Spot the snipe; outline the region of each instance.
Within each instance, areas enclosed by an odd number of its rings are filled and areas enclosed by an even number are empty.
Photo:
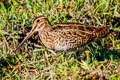
[[[94,40],[104,36],[109,30],[110,26],[99,26],[99,27],[88,25],[77,23],[60,24],[56,24],[52,26],[49,22],[47,18],[43,16],[40,16],[36,18],[33,21],[33,26],[30,32],[29,33],[24,39],[18,46],[16,49],[16,50],[20,48],[24,42],[28,39],[37,31],[39,32],[39,35],[42,42],[46,47],[52,49],[56,51],[63,51],[75,48],[79,48],[81,46],[89,42],[94,41]]]

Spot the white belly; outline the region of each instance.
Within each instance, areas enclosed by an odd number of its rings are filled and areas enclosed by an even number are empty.
[[[56,45],[55,48],[56,51],[64,51],[68,49],[68,46],[66,45],[62,46],[60,45]]]

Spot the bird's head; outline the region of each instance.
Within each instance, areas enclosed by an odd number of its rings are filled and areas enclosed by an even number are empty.
[[[39,16],[37,17],[33,20],[32,30],[31,28],[31,30],[21,43],[20,43],[16,49],[16,50],[20,48],[24,43],[24,42],[30,38],[35,32],[39,32],[43,31],[43,30],[46,26],[47,23],[49,25],[50,24],[47,18],[43,16]]]
[[[32,30],[35,31],[39,31],[39,32],[43,30],[43,28],[47,27],[44,25],[49,24],[50,24],[48,20],[45,16],[38,16],[40,17],[36,17],[33,21],[33,23]]]

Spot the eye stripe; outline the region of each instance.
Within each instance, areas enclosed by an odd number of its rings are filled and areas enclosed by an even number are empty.
[[[43,23],[40,25],[43,26],[45,24]]]
[[[41,23],[37,25],[41,26],[45,23],[43,22],[42,21]]]

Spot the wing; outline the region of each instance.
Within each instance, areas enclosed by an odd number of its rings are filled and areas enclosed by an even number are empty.
[[[97,27],[88,25],[80,24],[56,24],[53,28],[53,30],[51,32],[56,35],[60,37],[62,39],[59,39],[59,43],[60,41],[59,45],[63,45],[70,46],[67,48],[73,48],[78,47],[85,44],[85,43],[95,40],[95,39],[103,36],[108,32],[109,28],[109,26],[99,26]]]

